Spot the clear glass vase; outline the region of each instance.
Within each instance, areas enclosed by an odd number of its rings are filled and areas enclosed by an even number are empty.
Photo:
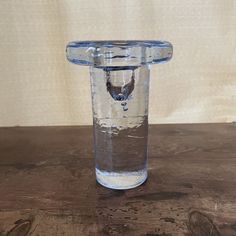
[[[129,189],[141,185],[147,178],[147,152],[148,130],[148,111],[149,89],[149,68],[150,64],[162,63],[171,59],[173,50],[172,46],[169,42],[157,41],[79,41],[68,43],[66,51],[68,60],[75,64],[90,66],[91,89],[93,114],[94,143],[96,174],[97,181],[103,186],[114,189]]]

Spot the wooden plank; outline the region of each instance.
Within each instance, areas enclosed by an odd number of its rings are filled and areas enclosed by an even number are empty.
[[[0,128],[0,235],[21,235],[43,235],[148,235],[183,235],[187,236],[198,235],[202,236],[217,235],[236,235],[236,124],[196,124],[194,125],[160,125],[150,126],[149,153],[149,179],[145,184],[135,189],[124,191],[119,191],[107,189],[97,184],[95,180],[92,152],[92,127],[24,127]]]

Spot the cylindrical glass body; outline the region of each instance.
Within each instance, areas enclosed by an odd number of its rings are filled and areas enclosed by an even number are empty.
[[[91,66],[90,71],[92,99],[94,132],[94,142],[96,175],[98,182],[107,187],[118,189],[125,189],[134,187],[144,182],[147,176],[147,150],[148,128],[148,108],[149,86],[149,65],[134,67],[98,68]]]

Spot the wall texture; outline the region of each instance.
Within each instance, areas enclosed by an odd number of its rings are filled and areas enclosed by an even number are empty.
[[[65,46],[68,41],[78,40],[109,39],[155,39],[168,40],[174,44],[174,57],[172,61],[166,64],[151,67],[150,123],[219,122],[229,122],[236,121],[236,1],[232,0],[164,0],[121,0],[117,1],[103,0],[39,0],[35,1],[29,0],[0,0],[0,126],[31,125],[79,125],[92,123],[89,77],[88,68],[69,64],[65,58]]]

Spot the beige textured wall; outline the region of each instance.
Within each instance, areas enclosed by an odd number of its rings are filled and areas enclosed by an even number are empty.
[[[66,61],[64,52],[66,43],[73,40],[114,39],[163,39],[172,42],[174,46],[174,58],[168,64],[153,66],[151,70],[150,123],[191,122],[230,122],[236,120],[236,0],[230,0],[145,0],[113,0],[23,0],[0,0],[0,126],[29,125],[67,125],[92,124],[89,78],[88,68],[70,64]]]

